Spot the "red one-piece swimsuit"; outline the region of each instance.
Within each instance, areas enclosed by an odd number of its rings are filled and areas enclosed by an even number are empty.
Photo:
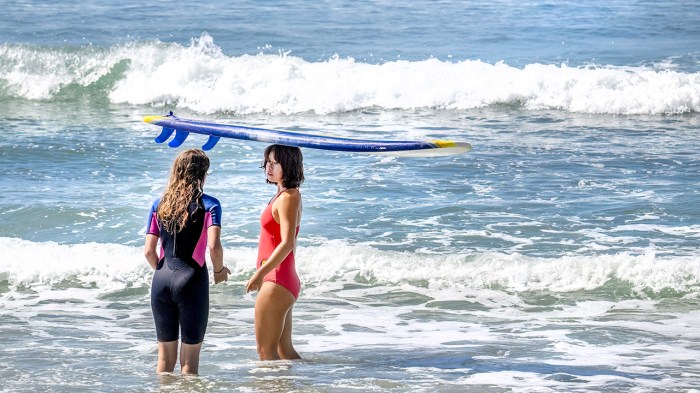
[[[272,206],[279,194],[267,205],[261,216],[261,228],[260,232],[257,263],[256,265],[257,269],[261,268],[263,261],[267,259],[281,242],[281,231],[280,224],[275,221],[272,212]],[[295,299],[297,299],[300,291],[301,283],[296,271],[294,253],[293,249],[281,263],[264,277],[263,282],[272,282],[282,286],[291,292]],[[295,239],[299,231],[299,226],[296,226]]]

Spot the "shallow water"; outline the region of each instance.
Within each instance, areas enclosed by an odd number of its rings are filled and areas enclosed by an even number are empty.
[[[697,4],[684,2],[548,3],[375,2],[237,2],[216,7],[197,3],[86,2],[79,10],[66,3],[0,2],[0,188],[0,331],[6,346],[0,346],[1,391],[402,391],[546,392],[550,391],[669,392],[700,390],[700,255],[699,180],[700,37]],[[299,237],[298,268],[304,289],[294,310],[296,346],[304,362],[257,362],[252,325],[254,296],[244,294],[243,284],[254,270],[260,212],[274,192],[258,169],[264,144],[223,139],[209,154],[213,163],[205,190],[223,202],[225,262],[234,273],[230,282],[211,287],[211,312],[199,377],[155,376],[156,344],[149,303],[150,273],[141,253],[147,210],[165,185],[170,163],[179,150],[152,142],[159,130],[140,119],[171,111],[182,117],[361,138],[462,140],[474,145],[469,154],[438,158],[385,157],[305,149],[304,217]],[[206,139],[194,135],[181,148],[200,147]]]

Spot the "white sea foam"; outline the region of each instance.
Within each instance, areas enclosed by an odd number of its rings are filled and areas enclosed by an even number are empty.
[[[462,385],[504,385],[516,391],[567,390],[572,382],[550,377],[558,374],[575,376],[577,384],[585,381],[588,387],[631,382],[638,376],[648,376],[638,384],[649,387],[677,387],[661,378],[667,369],[690,368],[698,354],[692,344],[697,339],[698,313],[693,311],[681,313],[658,307],[659,302],[651,299],[581,300],[536,310],[512,290],[569,291],[599,286],[614,275],[637,287],[698,289],[699,258],[618,255],[550,259],[526,257],[518,254],[448,255],[390,252],[334,241],[323,245],[299,248],[298,267],[305,288],[294,312],[296,347],[310,363],[251,363],[255,351],[252,296],[243,295],[240,279],[251,274],[255,249],[227,246],[225,262],[239,278],[211,289],[211,310],[206,345],[207,366],[225,371],[217,379],[232,375],[268,379],[273,375],[294,378],[308,378],[304,368],[311,364],[315,373],[339,369],[332,380],[363,381],[375,372],[381,377],[387,368],[395,371],[406,370],[410,378],[422,379],[427,374],[432,382],[457,389]],[[0,237],[0,248],[5,250],[0,261],[0,288],[10,285],[8,292],[0,292],[0,315],[13,322],[4,329],[17,325],[32,332],[19,336],[33,353],[52,353],[88,364],[95,358],[129,359],[142,365],[155,359],[155,339],[145,290],[151,275],[139,247],[92,243],[70,245]],[[134,287],[142,289],[136,297],[102,296],[109,292]],[[450,302],[477,305],[469,309],[439,306]],[[9,358],[24,356],[25,352],[5,351]]]
[[[528,110],[555,109],[584,113],[634,114],[661,114],[700,112],[700,74],[642,68],[601,66],[571,67],[566,65],[532,64],[519,68],[500,62],[493,64],[477,60],[453,62],[430,59],[419,61],[391,61],[379,64],[360,63],[351,58],[335,57],[325,61],[310,62],[295,56],[266,54],[230,56],[222,52],[211,36],[205,34],[187,46],[159,43],[136,43],[104,49],[86,48],[76,51],[9,45],[0,45],[0,81],[6,85],[2,94],[33,100],[49,100],[67,86],[76,85],[88,88],[117,70],[109,95],[111,102],[144,105],[165,105],[191,109],[203,113],[233,111],[240,114],[265,112],[287,114],[311,111],[321,114],[345,112],[364,108],[407,109],[421,108],[468,109],[504,104],[521,106]]]
[[[350,245],[337,241],[330,241],[320,246],[298,247],[297,268],[306,287],[324,287],[346,282],[373,282],[379,285],[409,285],[427,289],[431,297],[444,290],[467,290],[491,288],[503,288],[510,291],[543,291],[566,292],[599,288],[613,279],[624,281],[635,290],[656,292],[671,290],[683,293],[694,293],[700,290],[700,259],[696,256],[657,256],[652,253],[637,255],[623,253],[611,255],[569,256],[558,258],[538,258],[516,254],[485,253],[476,255],[460,254],[435,254],[383,251],[364,245]],[[4,250],[0,265],[0,280],[6,280],[12,285],[50,286],[73,280],[84,288],[95,286],[106,292],[132,287],[147,286],[150,274],[139,247],[93,243],[68,245],[51,242],[38,243],[14,238],[0,238],[0,247]],[[225,262],[237,276],[244,277],[251,273],[256,252],[253,248],[228,247]]]

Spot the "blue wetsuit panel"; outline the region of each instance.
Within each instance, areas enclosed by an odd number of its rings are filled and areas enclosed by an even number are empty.
[[[211,225],[222,226],[222,210],[220,202],[215,198],[204,193],[201,198],[202,204],[205,211],[210,214],[211,218]]]

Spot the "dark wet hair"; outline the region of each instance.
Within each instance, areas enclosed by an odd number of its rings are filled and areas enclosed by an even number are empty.
[[[264,169],[269,160],[270,153],[274,153],[275,160],[281,165],[283,174],[282,186],[286,188],[297,188],[304,182],[303,163],[303,157],[300,148],[275,144],[267,147],[264,152],[264,159],[261,166]],[[267,183],[274,184],[268,180]]]

